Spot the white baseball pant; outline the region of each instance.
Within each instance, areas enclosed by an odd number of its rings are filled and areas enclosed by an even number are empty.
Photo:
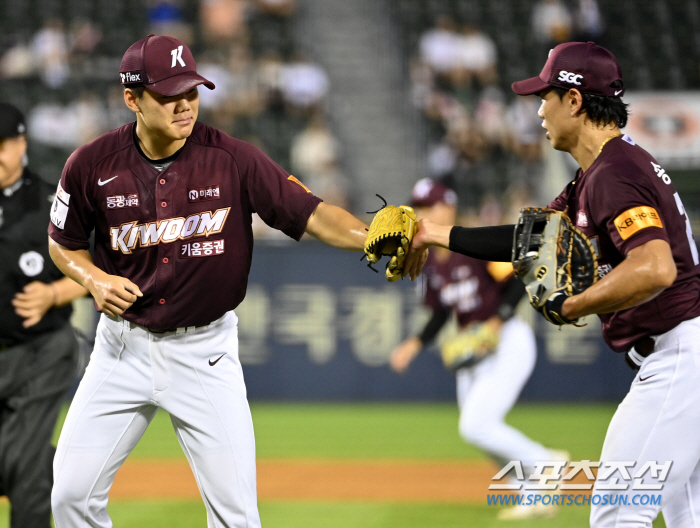
[[[551,454],[545,447],[529,438],[521,432],[505,423],[505,417],[515,404],[522,389],[533,371],[536,360],[536,344],[533,331],[523,320],[516,316],[504,323],[500,332],[500,340],[495,352],[473,367],[462,369],[457,372],[457,396],[460,409],[459,432],[464,440],[484,450],[501,464],[515,459],[521,461],[525,470],[532,473],[535,462],[550,460]]]
[[[609,425],[600,461],[636,461],[633,472],[646,462],[673,462],[665,483],[653,478],[648,472],[644,476],[644,484],[663,485],[661,490],[634,490],[630,482],[627,490],[609,490],[613,477],[621,481],[619,471],[607,478],[598,480],[594,487],[594,494],[626,495],[627,505],[620,505],[618,497],[614,499],[615,505],[592,504],[590,522],[592,528],[650,528],[659,511],[663,512],[667,528],[700,528],[700,317],[682,323],[670,331],[656,338],[654,352],[645,359],[625,398],[619,406]],[[661,495],[661,504],[633,505],[633,496],[642,494]]]
[[[238,352],[237,317],[232,311],[205,327],[190,327],[165,334],[157,334],[123,320],[114,320],[102,314],[98,327],[96,342],[89,364],[72,403],[62,430],[54,462],[53,512],[56,528],[110,528],[112,524],[106,509],[108,493],[118,469],[140,439],[159,407],[169,412],[178,439],[189,462],[206,506],[208,528],[260,528],[257,506],[254,434]]]

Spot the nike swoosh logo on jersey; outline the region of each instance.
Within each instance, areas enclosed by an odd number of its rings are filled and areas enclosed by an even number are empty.
[[[641,382],[648,380],[650,378],[655,376],[657,374],[653,374],[644,378],[640,377],[639,380]]]
[[[100,179],[98,179],[98,184],[99,186],[103,186],[116,178],[120,177],[117,175],[107,180],[103,181]]]
[[[226,355],[226,353],[224,353],[215,360],[213,362],[210,358],[209,363],[210,366],[214,366],[218,361]]]

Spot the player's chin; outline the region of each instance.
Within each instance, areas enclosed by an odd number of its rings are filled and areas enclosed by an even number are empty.
[[[190,136],[193,130],[195,120],[190,120],[189,122],[183,123],[177,122],[172,124],[171,129],[172,135],[177,139],[184,139]]]

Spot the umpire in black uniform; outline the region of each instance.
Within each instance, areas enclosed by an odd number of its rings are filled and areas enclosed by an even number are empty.
[[[72,299],[88,294],[86,289],[61,274],[48,255],[47,228],[55,188],[25,168],[27,144],[24,118],[20,111],[10,104],[0,103],[0,495],[6,495],[11,502],[11,528],[50,528],[53,449],[51,439],[64,394],[74,381],[76,372],[77,343],[69,322]]]

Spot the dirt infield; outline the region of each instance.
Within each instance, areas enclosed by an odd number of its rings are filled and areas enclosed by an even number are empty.
[[[331,500],[455,502],[484,502],[490,480],[498,469],[484,461],[411,462],[407,461],[366,461],[272,460],[258,460],[258,497],[262,500]],[[187,462],[159,460],[155,461],[135,460],[126,462],[117,475],[109,497],[116,499],[198,498],[200,493]]]
[[[260,500],[340,500],[447,503],[470,502],[484,503],[493,476],[498,469],[486,461],[444,461],[440,462],[406,461],[268,460],[258,460],[258,496]],[[201,497],[187,461],[171,460],[134,460],[126,462],[118,472],[110,494],[111,499],[192,499]],[[580,474],[571,483],[589,483]],[[6,502],[5,497],[0,497],[0,503]],[[591,491],[578,491],[587,494]]]

